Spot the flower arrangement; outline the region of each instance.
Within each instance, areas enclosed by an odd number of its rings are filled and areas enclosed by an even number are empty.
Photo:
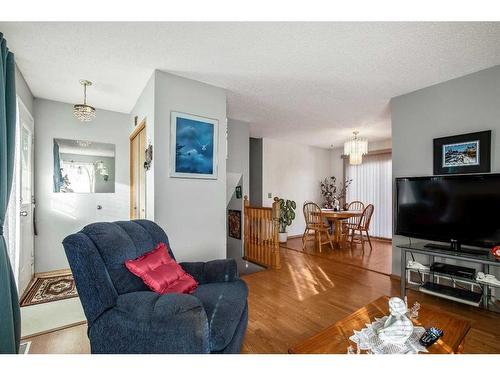
[[[333,209],[336,207],[336,203],[339,203],[341,199],[345,198],[347,189],[352,182],[352,179],[347,179],[339,186],[337,186],[337,181],[336,177],[333,176],[325,178],[321,183],[320,181],[321,193],[325,201],[323,206],[326,208]]]

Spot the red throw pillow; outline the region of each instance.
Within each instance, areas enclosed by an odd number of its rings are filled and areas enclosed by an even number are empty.
[[[491,254],[498,260],[500,260],[500,245],[498,246],[494,246],[491,251]]]
[[[198,284],[194,278],[183,270],[170,256],[164,243],[159,243],[155,249],[133,260],[129,260],[125,261],[125,265],[130,272],[141,278],[144,282],[151,290],[160,294],[175,293],[191,293],[197,288]]]

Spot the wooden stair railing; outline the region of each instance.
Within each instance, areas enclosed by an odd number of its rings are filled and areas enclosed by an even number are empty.
[[[272,207],[251,207],[247,195],[244,198],[244,259],[266,267],[276,269],[280,269],[280,253],[278,236],[279,226],[279,218],[280,210],[279,199],[275,197]]]

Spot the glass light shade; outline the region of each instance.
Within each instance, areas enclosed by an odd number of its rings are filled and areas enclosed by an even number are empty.
[[[358,165],[362,163],[362,155],[366,155],[368,152],[368,141],[364,138],[360,138],[357,136],[358,132],[354,132],[354,136],[348,141],[344,143],[344,155],[349,155],[349,163],[352,165]]]
[[[84,104],[77,104],[75,105],[74,106],[74,116],[79,120],[83,122],[88,122],[92,121],[95,117],[95,108],[91,106]]]
[[[354,165],[360,165],[362,162],[362,154],[350,154],[349,157],[349,164]]]
[[[87,86],[91,86],[93,82],[86,80],[80,80],[80,84],[84,86],[84,97],[83,104],[74,104],[74,116],[79,120],[83,122],[90,122],[96,117],[95,108],[87,104]]]
[[[364,155],[367,154],[368,150],[368,143],[366,139],[356,138],[345,142],[344,147],[344,154],[347,155],[356,154],[360,154]]]

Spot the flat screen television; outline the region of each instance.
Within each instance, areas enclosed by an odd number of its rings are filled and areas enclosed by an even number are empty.
[[[399,235],[429,240],[452,243],[452,248],[460,249],[461,244],[487,248],[500,244],[500,173],[494,174],[481,174],[396,178],[396,192],[395,233]]]

